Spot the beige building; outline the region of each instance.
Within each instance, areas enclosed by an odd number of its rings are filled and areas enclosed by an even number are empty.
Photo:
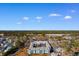
[[[32,41],[28,50],[28,54],[49,54],[50,53],[50,49],[51,47],[47,41],[34,41],[33,43]]]

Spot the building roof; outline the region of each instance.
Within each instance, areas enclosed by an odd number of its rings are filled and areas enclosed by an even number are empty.
[[[27,49],[28,48],[22,48],[14,54],[17,56],[28,56]]]
[[[48,42],[46,41],[33,41],[35,42],[31,42],[29,49],[36,48],[46,48],[50,46]]]

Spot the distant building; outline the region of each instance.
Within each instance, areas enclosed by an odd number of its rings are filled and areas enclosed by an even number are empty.
[[[3,53],[7,52],[8,50],[12,48],[12,46],[4,37],[0,37],[0,52]]]
[[[51,56],[58,56],[58,54],[54,52],[53,53],[52,51]]]
[[[33,43],[32,41],[28,50],[28,54],[49,54],[50,52],[51,47],[47,41],[34,41]]]
[[[54,47],[54,52],[63,52],[65,50],[63,48],[59,47]]]
[[[54,37],[61,36],[59,37],[66,35],[64,34],[45,34],[50,37]]]
[[[70,40],[73,38],[71,35],[65,35],[63,38]]]

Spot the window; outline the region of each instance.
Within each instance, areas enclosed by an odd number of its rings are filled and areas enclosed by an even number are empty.
[[[40,53],[40,50],[36,50],[36,53]]]

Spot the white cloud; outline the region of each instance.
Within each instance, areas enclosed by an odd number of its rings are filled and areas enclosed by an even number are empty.
[[[64,19],[72,19],[72,16],[65,16]]]
[[[29,17],[24,17],[18,22],[16,23],[19,25],[28,20],[29,20]]]
[[[37,15],[36,19],[42,19],[44,17],[38,16]]]
[[[77,11],[75,10],[71,10],[72,13],[75,13]]]
[[[29,17],[23,17],[23,20],[29,20]]]
[[[17,22],[18,25],[19,23],[19,25],[23,23],[21,22]]]
[[[63,16],[60,14],[53,13],[48,16]]]

